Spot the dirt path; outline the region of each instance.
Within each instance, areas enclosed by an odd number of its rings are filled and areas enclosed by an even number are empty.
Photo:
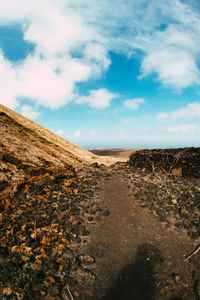
[[[96,201],[100,202],[102,208],[107,210],[111,213],[101,221],[93,224],[90,237],[88,241],[87,248],[88,254],[96,258],[96,262],[95,266],[97,275],[94,292],[91,299],[134,299],[138,300],[157,299],[161,300],[184,299],[195,299],[194,288],[194,278],[191,277],[198,272],[197,267],[192,261],[184,262],[184,256],[188,254],[194,249],[198,242],[193,243],[183,230],[179,231],[175,228],[166,228],[166,224],[161,222],[146,208],[142,208],[139,203],[135,199],[123,178],[117,178],[113,175],[105,178],[102,182],[100,191],[96,193]]]

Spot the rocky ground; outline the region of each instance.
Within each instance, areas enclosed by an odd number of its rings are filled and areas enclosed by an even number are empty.
[[[96,164],[76,169],[67,165],[63,168],[47,167],[30,168],[22,178],[17,178],[11,186],[1,186],[0,202],[1,206],[0,221],[1,231],[0,242],[0,295],[1,299],[75,299],[86,300],[126,299],[187,300],[200,298],[200,267],[199,258],[200,228],[200,180],[199,167],[200,149],[189,148],[170,150],[142,150],[134,153],[127,163],[118,163],[108,167]],[[0,172],[8,174],[9,163],[5,163]]]

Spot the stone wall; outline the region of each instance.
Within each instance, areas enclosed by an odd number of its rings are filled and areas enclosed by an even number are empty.
[[[200,177],[200,148],[196,148],[190,147],[192,148],[186,148],[164,149],[147,149],[134,152],[136,153],[131,154],[129,162],[130,166],[136,168],[140,169],[144,169],[151,172],[154,171],[163,171],[173,175],[179,176],[194,177]]]

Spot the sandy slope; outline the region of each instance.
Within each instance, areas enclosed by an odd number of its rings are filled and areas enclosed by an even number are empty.
[[[115,158],[101,157],[101,158],[94,154],[73,144],[52,132],[6,107],[0,104],[0,119],[1,125],[0,129],[1,143],[1,152],[3,147],[6,147],[6,152],[8,152],[27,163],[40,164],[44,160],[55,165],[60,166],[65,163],[69,163],[73,165],[84,163],[95,163],[93,162],[103,163],[107,165],[111,164],[117,160]]]

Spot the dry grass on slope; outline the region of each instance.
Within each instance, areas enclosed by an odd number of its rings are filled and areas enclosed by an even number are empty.
[[[105,157],[101,158],[94,154],[73,144],[26,118],[0,104],[0,184],[0,193],[4,192],[11,187],[15,186],[16,182],[28,178],[33,170],[39,168],[47,169],[49,167],[53,167],[58,169],[72,166],[76,168],[82,167],[83,164],[102,163],[108,165],[114,163],[115,159]]]
[[[95,162],[102,163],[109,165],[117,161],[116,159],[108,158],[107,157],[101,158],[95,155],[84,149],[73,144],[61,137],[30,120],[17,113],[6,107],[0,104],[0,110],[1,120],[3,119],[3,123],[1,122],[1,141],[11,152],[15,152],[18,157],[18,154],[23,155],[23,151],[26,157],[27,155],[29,161],[34,160],[32,161],[38,165],[39,160],[44,159],[55,165],[62,166],[64,162],[74,165],[78,165],[82,163],[91,163]]]

